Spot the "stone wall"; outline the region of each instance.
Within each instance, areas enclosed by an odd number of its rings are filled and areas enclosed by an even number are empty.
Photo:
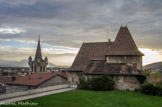
[[[128,76],[125,75],[121,76],[112,76],[114,81],[115,81],[114,89],[119,90],[128,90],[126,89],[131,90],[132,90],[132,91],[136,89],[139,90],[140,88],[140,84],[136,78],[135,76]],[[91,78],[94,76],[90,75],[86,75],[86,78]]]
[[[79,83],[79,79],[83,77],[84,74],[81,72],[69,72],[68,75],[68,81],[71,83],[76,83],[74,84]]]
[[[65,84],[67,83],[67,79],[64,78],[60,76],[57,76],[45,82],[38,86],[41,87],[45,87],[54,85]]]
[[[114,82],[115,80],[115,84],[114,88],[118,90],[127,90],[127,89],[131,90],[135,90],[135,89],[139,90],[140,88],[140,83],[138,81],[135,76],[113,76]]]
[[[6,93],[10,93],[17,92],[24,91],[29,89],[29,86],[17,85],[13,85],[7,84],[6,87]]]
[[[28,90],[19,92],[9,93],[1,94],[0,96],[0,100],[4,99],[11,98],[19,96],[23,96],[32,94],[45,92],[48,91],[56,90],[65,88],[69,88],[69,85],[65,84],[67,85],[59,85],[46,87],[44,88],[40,88]]]

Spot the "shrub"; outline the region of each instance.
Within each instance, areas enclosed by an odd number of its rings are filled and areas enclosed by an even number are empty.
[[[157,84],[156,82],[156,86],[162,88],[162,82],[158,82]]]
[[[101,91],[109,90],[113,90],[114,84],[115,82],[111,79],[113,78],[111,78],[107,75],[103,75],[105,76],[98,76],[92,77],[90,80],[89,78],[86,82],[85,78],[81,79],[80,80],[80,85],[79,83],[78,88],[82,89],[95,90],[99,90],[97,91],[103,90]]]
[[[143,85],[144,81],[146,81],[146,76],[142,75],[144,76],[136,76],[136,78],[141,85],[142,83]]]
[[[156,88],[153,84],[146,82],[145,83],[141,85],[141,93],[149,95],[156,95]]]
[[[162,83],[159,83],[155,85],[151,84],[152,83],[145,82],[145,83],[141,85],[141,93],[148,95],[162,96]]]
[[[4,70],[1,74],[2,76],[6,76],[10,74],[8,72],[4,72]]]
[[[162,96],[162,82],[160,82],[156,84],[157,90],[157,94],[158,96]]]

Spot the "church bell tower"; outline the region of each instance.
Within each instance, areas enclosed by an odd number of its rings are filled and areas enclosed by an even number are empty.
[[[35,56],[35,58],[32,62],[32,58],[31,55],[28,59],[29,69],[29,71],[34,72],[46,72],[47,67],[48,63],[48,58],[47,57],[44,59],[42,59],[41,47],[40,42],[40,37],[39,35],[38,43]]]

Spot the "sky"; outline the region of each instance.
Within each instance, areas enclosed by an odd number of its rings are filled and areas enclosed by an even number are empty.
[[[43,57],[48,56],[49,61],[57,65],[71,65],[83,42],[105,42],[109,37],[113,42],[118,32],[120,26],[125,26],[127,25],[140,51],[142,51],[145,55],[143,58],[143,64],[145,65],[154,62],[162,61],[162,0],[97,0],[0,0],[0,60],[15,60],[19,61],[23,59],[27,59],[31,55],[33,59],[36,50],[39,34],[41,38],[41,44]]]

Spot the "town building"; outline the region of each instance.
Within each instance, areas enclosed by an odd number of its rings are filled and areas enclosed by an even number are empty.
[[[48,63],[48,59],[46,56],[45,59],[42,59],[41,47],[40,42],[40,36],[39,38],[37,48],[35,56],[35,58],[32,62],[32,58],[31,55],[28,59],[29,69],[29,71],[34,72],[45,72],[47,68]]]
[[[42,88],[52,86],[58,85],[67,84],[67,78],[66,73],[45,73],[38,72],[31,74],[27,74],[26,76],[22,76],[13,80],[14,81],[10,80],[10,81],[6,83],[6,93],[18,92],[27,90],[31,89]]]
[[[115,89],[125,90],[128,89],[132,90],[139,89],[140,85],[136,77],[139,76],[143,76],[141,75],[142,65],[142,57],[144,54],[139,51],[127,27],[121,27],[114,42],[112,42],[109,38],[109,42],[101,42],[83,43],[71,67],[67,69],[68,73],[69,80],[68,81],[72,83],[79,83],[79,79],[84,77],[86,78],[90,78],[93,76],[100,75],[104,75],[108,74],[108,75],[112,76],[115,81]]]

